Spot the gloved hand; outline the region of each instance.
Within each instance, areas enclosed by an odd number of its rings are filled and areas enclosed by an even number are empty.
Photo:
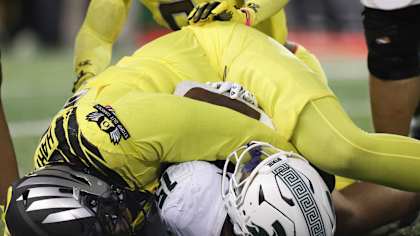
[[[231,3],[231,2],[227,0],[225,1],[214,1],[204,2],[198,5],[189,13],[188,18],[189,24],[193,24],[209,22],[214,20],[225,21],[231,21],[241,23],[250,26],[255,18],[255,14],[256,8],[248,7],[238,8]]]
[[[93,72],[93,68],[89,60],[87,60],[82,62],[77,65],[76,70],[77,78],[73,84],[72,93],[76,92],[80,86],[81,86],[89,79],[95,76],[95,73]]]

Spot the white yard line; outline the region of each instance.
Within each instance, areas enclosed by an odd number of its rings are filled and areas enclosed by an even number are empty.
[[[24,121],[16,122],[11,122],[9,123],[9,127],[12,137],[16,138],[35,137],[40,137],[47,128],[51,120],[47,119],[46,119],[41,120]]]

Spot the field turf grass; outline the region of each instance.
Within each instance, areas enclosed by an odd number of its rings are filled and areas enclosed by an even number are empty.
[[[7,117],[12,134],[19,166],[20,174],[23,175],[32,169],[32,156],[40,136],[47,127],[50,119],[62,106],[67,98],[71,95],[71,86],[74,79],[71,67],[72,60],[70,51],[55,51],[48,53],[38,54],[23,57],[13,56],[7,53],[3,55],[3,65],[4,77],[2,91],[2,95]],[[367,73],[363,59],[354,59],[326,58],[321,61],[330,79],[329,83],[352,118],[360,127],[368,131],[372,130],[369,107],[367,80],[366,79]],[[398,230],[392,234],[386,233],[381,235],[401,236],[406,235],[420,235],[420,229],[415,226]],[[3,228],[0,223],[0,233]]]

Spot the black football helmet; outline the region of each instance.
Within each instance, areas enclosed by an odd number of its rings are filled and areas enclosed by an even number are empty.
[[[120,187],[111,184],[96,176],[61,165],[55,165],[42,168],[20,179],[14,183],[9,191],[9,197],[6,207],[5,216],[7,228],[12,236],[52,236],[56,235],[63,236],[90,236],[133,235],[133,229],[131,225],[133,219],[133,214],[138,214],[139,209],[144,211],[145,206],[153,201],[152,194],[145,192],[136,193],[136,212],[133,213],[133,207],[130,207],[129,198],[134,199],[130,192]]]

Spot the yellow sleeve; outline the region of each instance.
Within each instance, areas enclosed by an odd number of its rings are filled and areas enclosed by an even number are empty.
[[[227,108],[202,102],[187,98],[167,95],[154,96],[158,102],[151,103],[147,110],[149,118],[144,115],[140,118],[135,119],[138,123],[148,124],[149,136],[152,137],[158,134],[160,144],[155,146],[154,150],[163,150],[159,156],[161,162],[182,162],[196,160],[204,160],[208,161],[221,160],[225,160],[228,155],[239,147],[251,141],[256,140],[268,142],[287,151],[295,151],[294,147],[284,138],[279,135],[273,130],[256,120],[248,117],[240,113]],[[161,123],[153,117],[169,117]],[[144,134],[148,132],[145,128],[139,128],[139,133]],[[160,104],[154,107],[153,104]],[[148,122],[147,119],[153,119]],[[157,142],[149,142],[153,144]],[[152,156],[151,152],[148,156]]]
[[[74,69],[77,76],[80,81],[76,81],[75,86],[76,90],[86,79],[95,75],[101,72],[109,65],[112,54],[112,46],[118,37],[126,21],[129,10],[131,4],[131,0],[91,0],[85,19],[76,39],[74,57]]]
[[[246,7],[251,9],[255,14],[253,14],[252,25],[255,25],[269,18],[274,15],[278,12],[287,4],[289,0],[245,0],[245,5]]]

